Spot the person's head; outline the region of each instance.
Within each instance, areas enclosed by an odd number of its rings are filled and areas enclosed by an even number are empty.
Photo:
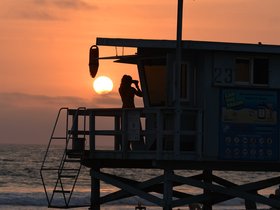
[[[133,81],[131,76],[127,75],[124,75],[122,78],[121,83],[127,85],[131,85],[132,81]]]

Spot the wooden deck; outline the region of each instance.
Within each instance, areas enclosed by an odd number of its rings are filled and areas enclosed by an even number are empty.
[[[95,151],[94,153],[90,153],[90,151],[85,151],[85,154],[82,160],[82,164],[89,168],[94,167],[97,165],[101,168],[149,168],[162,169],[166,167],[171,168],[175,170],[202,170],[225,171],[251,171],[255,172],[259,171],[264,172],[280,172],[280,163],[276,162],[245,161],[235,160],[237,161],[231,160],[232,161],[220,160],[198,159],[195,153],[184,153],[180,155],[180,159],[173,159],[174,155],[172,152],[165,152],[164,156],[160,159],[157,159],[157,155],[155,152],[147,151],[129,151],[124,153],[119,151]]]
[[[169,109],[152,109],[148,110],[142,109],[92,109],[81,110],[71,109],[67,112],[74,120],[74,127],[68,133],[76,138],[85,137],[88,143],[84,154],[82,163],[88,167],[93,167],[97,164],[102,168],[123,168],[161,168],[165,165],[171,166],[174,170],[178,169],[193,170],[202,170],[207,169],[211,170],[248,171],[272,171],[276,172],[280,171],[280,161],[259,161],[237,160],[219,160],[218,157],[210,157],[204,156],[202,147],[203,139],[202,122],[200,110],[196,109],[188,109],[186,112],[196,124],[192,130],[188,129],[182,130],[181,135],[186,137],[191,136],[195,138],[194,147],[188,150],[179,149],[172,145],[166,146],[165,141],[173,140],[174,132],[168,125],[173,121],[169,119],[171,122],[164,122],[164,117],[169,116],[175,110]],[[140,138],[144,138],[145,142],[143,147],[133,149],[127,145],[132,144],[136,141],[128,141],[128,134],[130,131],[127,125],[129,120],[127,115],[131,114],[131,112],[140,114],[138,116],[142,125],[136,134]],[[98,137],[103,137],[102,141],[106,141],[106,137],[111,138],[111,144],[110,149],[102,148],[98,148]],[[97,126],[100,122],[98,121],[103,117],[107,118],[107,127]],[[74,118],[80,117],[78,124],[74,119]],[[153,121],[152,126],[148,123],[149,119]],[[86,121],[87,125],[81,125]],[[180,140],[184,140],[182,137]]]

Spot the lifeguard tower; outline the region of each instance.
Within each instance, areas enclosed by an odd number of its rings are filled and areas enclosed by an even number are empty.
[[[70,200],[78,177],[81,164],[90,168],[91,184],[91,197],[88,205],[91,209],[99,210],[103,204],[133,196],[137,196],[167,210],[195,203],[203,204],[203,209],[212,209],[215,204],[235,198],[245,199],[246,209],[255,209],[256,202],[280,209],[280,200],[274,197],[266,197],[259,192],[263,189],[280,184],[280,176],[246,183],[241,185],[214,175],[212,171],[267,171],[280,172],[279,133],[280,46],[260,44],[262,43],[250,44],[194,41],[126,39],[116,38],[96,38],[96,46],[90,47],[92,76],[98,68],[98,47],[107,46],[137,48],[137,53],[133,55],[116,56],[113,60],[118,63],[137,65],[143,96],[144,107],[135,109],[107,108],[97,108],[61,109],[60,113],[66,111],[67,119],[65,136],[59,137],[52,135],[49,146],[57,139],[63,139],[67,143],[58,168],[47,167],[49,148],[40,172],[44,181],[44,172],[55,172],[55,186],[49,195],[45,186],[49,207],[58,207],[55,203],[55,194],[61,194],[64,201],[62,207],[71,208]],[[148,169],[160,169],[163,174],[144,181],[138,181],[107,173],[101,170],[105,168],[121,168],[129,170],[131,168]],[[112,146],[110,150],[98,149],[96,143],[101,135],[112,139]],[[201,194],[188,194],[174,189],[181,185],[188,185],[203,189]],[[110,184],[120,189],[115,192],[103,196],[100,192],[100,181]],[[111,119],[112,129],[96,129],[97,121],[103,118]],[[202,173],[194,176],[177,175],[176,170],[196,170]],[[73,179],[71,189],[66,189],[65,180]],[[78,164],[74,167],[67,169],[67,164]],[[88,147],[83,146],[86,140]]]

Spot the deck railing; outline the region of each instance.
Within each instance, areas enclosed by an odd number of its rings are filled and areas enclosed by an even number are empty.
[[[146,109],[142,108],[130,109],[107,108],[101,109],[89,109],[81,111],[75,109],[71,109],[68,111],[68,115],[77,116],[84,120],[84,115],[86,115],[86,127],[84,128],[85,122],[81,123],[83,128],[79,128],[79,120],[75,120],[78,125],[72,126],[76,128],[70,132],[79,139],[79,135],[86,135],[87,140],[89,143],[87,148],[92,153],[100,150],[125,153],[139,152],[154,153],[159,158],[160,158],[167,154],[177,154],[192,154],[200,157],[202,153],[202,146],[203,134],[202,130],[203,118],[202,112],[198,109],[181,109],[180,138],[179,148],[174,146],[175,144],[174,140],[175,132],[174,124],[175,109],[159,108]],[[78,115],[75,114],[79,111]]]

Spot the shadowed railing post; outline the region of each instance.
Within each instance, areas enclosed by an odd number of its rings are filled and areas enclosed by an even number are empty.
[[[114,122],[115,130],[117,133],[117,134],[114,135],[114,150],[116,151],[120,150],[121,139],[119,134],[118,133],[121,130],[120,119],[121,119],[119,115],[119,113],[116,117],[115,115]]]
[[[201,110],[199,110],[197,111],[196,122],[196,134],[197,132],[196,137],[196,153],[201,159],[202,155],[202,142],[203,126],[202,128],[203,122],[203,114]]]
[[[96,151],[95,150],[95,120],[94,111],[90,111],[89,118],[89,130],[90,128],[89,132],[90,138],[89,136],[90,144],[90,152]]]
[[[123,156],[124,157],[125,157],[125,153],[127,149],[128,145],[126,131],[126,110],[124,109],[122,109],[121,125],[122,140],[121,140],[122,142],[121,143],[122,147],[121,145],[121,149]]]
[[[157,123],[156,130],[156,141],[157,141],[156,143],[157,159],[161,159],[163,147],[163,124],[162,122],[163,116],[162,116],[163,114],[159,109],[156,113],[156,119]]]

